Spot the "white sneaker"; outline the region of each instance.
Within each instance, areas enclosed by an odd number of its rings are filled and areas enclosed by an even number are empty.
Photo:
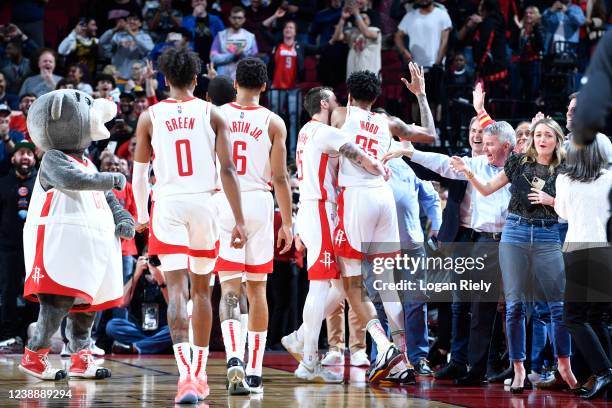
[[[508,378],[504,380],[504,386],[510,386],[512,384],[513,378]]]
[[[325,356],[321,361],[321,365],[326,366],[335,366],[344,365],[345,363],[345,358],[344,353],[338,352],[340,351],[331,350],[333,351],[328,351]],[[369,366],[369,361],[368,364]]]
[[[303,352],[304,344],[298,340],[297,335],[297,331],[295,331],[286,336],[282,337],[281,343],[290,354],[299,362],[303,359]]]
[[[90,343],[89,350],[91,350],[92,354],[97,357],[104,357],[105,355],[105,351],[97,346],[95,343],[96,342],[92,339]]]
[[[350,361],[350,365],[355,367],[359,367],[363,366],[367,367],[370,365],[370,361],[365,351],[361,350],[351,354]]]
[[[328,370],[324,369],[319,360],[315,360],[310,367],[303,359],[294,373],[296,377],[301,379],[317,383],[343,383],[343,375],[338,374]]]
[[[539,382],[542,381],[542,376],[538,373],[532,370],[530,374],[527,375],[528,378],[531,383],[534,384]]]

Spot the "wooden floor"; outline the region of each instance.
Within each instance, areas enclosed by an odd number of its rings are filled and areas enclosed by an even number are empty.
[[[368,386],[365,381],[365,368],[344,367],[346,384],[332,385],[320,385],[301,382],[294,378],[291,371],[297,366],[288,353],[268,352],[264,361],[264,382],[265,388],[263,396],[228,397],[225,388],[225,361],[220,353],[213,353],[208,363],[209,384],[211,388],[210,396],[197,407],[296,407],[314,408],[319,407],[336,408],[395,407],[451,407],[455,406],[524,408],[539,407],[602,407],[608,405],[602,401],[587,403],[566,393],[545,393],[538,391],[528,391],[522,396],[512,396],[500,385],[489,385],[484,387],[458,388],[447,382],[436,381],[431,378],[420,378],[417,386],[403,387],[380,387]],[[112,370],[112,378],[98,381],[84,380],[77,381],[43,382],[22,374],[17,368],[20,356],[14,355],[0,355],[0,407],[172,407],[177,378],[174,356],[109,356],[104,360],[104,366]],[[17,391],[56,390],[65,394],[70,389],[72,398],[54,399],[11,399],[11,389],[16,396]],[[59,356],[50,356],[53,365],[68,364],[68,359],[61,360]]]

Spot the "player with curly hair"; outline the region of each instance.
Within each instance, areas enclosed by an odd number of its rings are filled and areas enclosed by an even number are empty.
[[[137,144],[135,152],[133,176],[133,190],[138,212],[138,230],[142,231],[149,226],[148,195],[149,164],[154,150],[153,168],[157,179],[153,188],[154,212],[150,222],[150,240],[149,253],[158,255],[168,288],[168,321],[180,377],[175,403],[194,403],[205,398],[209,392],[206,373],[206,366],[212,318],[212,312],[209,296],[209,279],[218,251],[219,229],[216,204],[213,199],[218,183],[218,173],[224,189],[227,202],[232,247],[241,248],[246,241],[246,237],[236,170],[232,161],[227,124],[219,110],[210,103],[194,97],[193,92],[201,66],[199,57],[191,51],[169,48],[159,57],[159,67],[170,87],[170,96],[141,114],[136,129]],[[190,287],[193,304],[192,320],[194,344],[189,344],[187,305]]]

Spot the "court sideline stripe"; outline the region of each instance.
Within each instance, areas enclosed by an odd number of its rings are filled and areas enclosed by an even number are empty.
[[[137,368],[151,371],[162,374],[169,375],[173,375],[173,373],[168,372],[151,368],[135,364],[125,362],[120,360],[108,358],[105,358],[105,360],[111,361],[133,367]]]

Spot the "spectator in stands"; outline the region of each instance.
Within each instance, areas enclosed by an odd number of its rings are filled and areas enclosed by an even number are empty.
[[[230,27],[218,33],[213,42],[211,49],[211,60],[214,64],[219,75],[226,75],[234,79],[237,63],[241,58],[258,55],[258,48],[254,34],[242,28],[245,22],[245,10],[241,7],[237,6],[232,8],[230,15]]]
[[[416,0],[415,9],[405,15],[398,26],[398,30],[395,34],[395,42],[406,65],[412,61],[423,67],[426,75],[427,95],[436,119],[439,120],[441,114],[437,112],[437,106],[441,103],[444,69],[442,65],[446,55],[450,31],[453,26],[448,12],[443,8],[434,6],[433,0]],[[412,102],[412,117],[418,117],[418,103]],[[409,48],[406,47],[406,35],[409,39]]]
[[[516,139],[516,144],[513,150],[514,153],[525,153],[530,135],[530,131],[531,123],[524,121],[519,123],[515,129]]]
[[[121,239],[121,243],[123,264],[123,282],[125,284],[133,272],[134,266],[134,256],[138,254],[134,237],[131,240]],[[135,203],[133,195],[131,183],[127,182],[124,189],[120,191],[114,190],[113,192],[123,207],[136,219],[137,215]],[[100,168],[100,172],[120,172],[120,167],[119,158],[111,153],[101,159]]]
[[[120,91],[116,87],[116,83],[114,78],[110,75],[102,74],[97,77],[96,84],[96,89],[93,95],[96,98],[104,98],[111,99],[116,102],[119,102],[119,97]]]
[[[45,7],[48,0],[20,0],[13,2],[13,5],[11,17],[11,21],[18,26],[40,47],[45,47],[44,36],[44,19]]]
[[[544,33],[544,51],[546,54],[555,53],[554,42],[569,42],[577,45],[579,41],[579,30],[585,23],[585,17],[581,8],[577,5],[571,4],[571,0],[559,0],[554,2],[552,6],[545,10],[542,17],[542,22]]]
[[[362,12],[356,7],[343,9],[340,20],[337,25],[331,41],[334,42],[345,41],[349,47],[346,76],[348,78],[352,72],[367,70],[373,72],[378,75],[381,69],[381,54],[382,36],[380,28],[370,26],[370,19],[368,15]],[[346,23],[352,16],[353,26],[345,31]]]
[[[96,74],[96,66],[98,55],[98,39],[96,36],[98,27],[95,19],[83,17],[79,21],[75,27],[65,39],[60,44],[58,48],[58,53],[66,58],[68,63],[75,64],[80,64],[86,67],[90,76]]]
[[[541,65],[543,46],[543,38],[541,24],[541,14],[536,6],[531,6],[526,8],[523,18],[518,25],[519,31],[513,31],[513,37],[511,43],[513,51],[513,66],[518,64],[520,81],[516,81],[513,74],[513,97],[529,101],[533,101],[537,98],[540,87],[541,71]]]
[[[147,256],[141,256],[138,260],[134,273],[124,286],[124,304],[127,308],[128,314],[126,318],[113,318],[107,323],[106,334],[113,339],[112,352],[118,354],[155,354],[163,352],[173,346],[167,322],[167,290],[163,275],[158,268],[149,263]]]
[[[151,52],[150,57],[152,61],[156,62],[158,58],[163,52],[167,48],[173,47],[181,49],[185,49],[190,47],[192,41],[191,32],[184,28],[180,27],[168,33],[166,37],[164,42],[157,43]]]
[[[94,15],[96,20],[99,24],[99,28],[102,33],[111,28],[117,18],[125,18],[132,14],[141,13],[141,8],[137,0],[107,0],[102,2],[92,2],[92,6],[89,15]]]
[[[18,101],[17,95],[13,94],[7,94],[7,82],[4,74],[0,71],[0,104],[8,105],[12,109],[16,109]]]
[[[13,41],[19,42],[22,46],[24,55],[31,58],[31,56],[35,55],[37,51],[41,46],[35,42],[20,30],[16,25],[12,23],[6,26],[0,24],[0,49],[3,44],[7,44]]]
[[[316,13],[310,26],[309,39],[310,44],[320,46],[324,46],[328,44],[333,36],[335,26],[341,18],[342,10],[342,0],[328,0],[328,7]]]
[[[11,116],[9,124],[10,129],[18,131],[28,138],[27,125],[27,116],[30,108],[33,102],[37,99],[37,95],[31,94],[25,94],[21,96],[19,104],[19,108],[20,112]]]
[[[62,77],[54,74],[56,63],[55,51],[48,48],[44,48],[39,51],[37,58],[39,71],[38,75],[31,76],[24,81],[18,94],[21,96],[27,93],[34,93],[37,97],[54,90],[57,83]]]
[[[5,50],[6,58],[0,70],[3,74],[7,81],[7,93],[17,96],[25,78],[29,76],[31,72],[30,64],[30,60],[23,56],[23,44],[21,40],[12,40],[7,43]]]
[[[66,79],[76,82],[76,89],[77,89],[90,95],[93,93],[93,88],[89,83],[83,82],[84,74],[82,66],[76,63],[69,66]]]
[[[131,14],[127,19],[121,18],[117,19],[115,28],[107,30],[100,38],[100,43],[105,57],[110,58],[114,66],[118,69],[120,78],[126,80],[130,78],[132,64],[137,61],[143,61],[146,56],[151,52],[154,46],[153,42],[149,34],[141,30],[142,23],[140,14]]]
[[[500,98],[505,96],[508,79],[508,72],[507,68],[505,23],[498,0],[482,0],[479,5],[478,14],[472,15],[460,30],[458,36],[460,40],[472,45],[473,54],[478,80],[482,80],[488,95],[493,98]]]
[[[24,327],[18,327],[18,318],[25,318],[22,313],[18,313],[17,304],[17,299],[23,291],[23,284],[25,273],[22,232],[27,213],[29,203],[36,178],[34,147],[32,143],[22,141],[14,145],[15,151],[11,158],[12,169],[9,174],[0,179],[0,294],[2,301],[0,308],[0,340],[25,336],[25,326],[31,322],[25,322]],[[5,118],[0,116],[0,129],[6,129]]]
[[[207,5],[207,0],[192,0],[191,5],[193,9],[192,14],[184,16],[182,20],[182,27],[188,30],[192,35],[192,47],[202,60],[205,65],[210,61],[210,52],[213,41],[219,32],[224,30],[225,27],[220,17],[208,13],[206,9]]]
[[[464,137],[466,129],[466,124],[468,124],[472,115],[472,108],[469,103],[471,91],[474,84],[474,74],[468,65],[464,54],[458,52],[454,57],[450,70],[446,76],[446,90],[445,94],[447,102],[446,114],[448,115],[448,125],[451,126],[447,130],[445,139],[449,142],[450,146],[457,146],[457,142],[461,141],[462,145],[466,145],[468,137]]]
[[[74,81],[70,79],[66,78],[62,78],[61,80],[57,82],[55,90],[64,89],[77,89],[78,84]]]
[[[174,32],[177,28],[181,27],[181,23],[183,17],[181,12],[175,8],[173,8],[172,0],[160,0],[157,7],[152,7],[147,10],[144,17],[150,32],[156,42],[163,40],[170,32]]]
[[[270,30],[264,29],[263,25],[264,21],[268,20],[275,12],[270,5],[270,1],[252,0],[249,6],[246,6],[245,15],[246,20],[244,24],[243,28],[255,35],[255,39],[257,44],[258,52],[257,56],[266,62],[268,57],[276,43],[276,41]]]
[[[288,123],[287,153],[289,161],[293,161],[295,157],[295,151],[297,143],[297,134],[300,121],[301,105],[301,96],[300,91],[297,87],[297,81],[303,77],[305,53],[313,49],[296,41],[296,33],[297,27],[295,21],[287,20],[284,25],[282,42],[273,49],[268,67],[268,71],[272,81],[269,99],[271,110],[287,119]],[[286,109],[288,115],[283,115]]]
[[[296,29],[298,41],[303,44],[308,44],[308,33],[310,25],[317,11],[317,0],[285,0],[281,2],[280,8],[287,11],[285,18],[296,22]]]
[[[15,148],[16,143],[17,143],[24,139],[23,133],[17,130],[9,128],[11,110],[9,106],[5,104],[0,104],[0,175],[4,175],[8,172],[10,165],[9,159]]]

